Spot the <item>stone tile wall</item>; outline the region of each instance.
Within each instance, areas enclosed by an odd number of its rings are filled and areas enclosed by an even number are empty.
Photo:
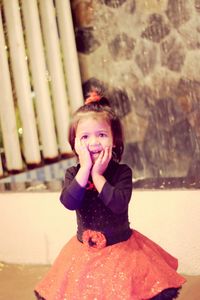
[[[126,148],[123,160],[132,166],[135,180],[150,178],[186,178],[194,181],[200,179],[200,0],[73,0],[71,1],[83,86],[85,94],[92,85],[102,88],[110,100],[112,105],[121,118],[125,128]]]

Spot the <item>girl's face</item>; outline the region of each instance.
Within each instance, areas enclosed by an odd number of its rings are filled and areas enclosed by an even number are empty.
[[[83,118],[79,121],[76,132],[76,138],[80,139],[81,144],[85,144],[86,145],[89,152],[90,152],[91,158],[93,162],[97,159],[101,151],[105,149],[105,147],[110,147],[112,150],[113,144],[113,138],[111,128],[107,121],[104,119],[105,118],[88,116],[87,118]]]

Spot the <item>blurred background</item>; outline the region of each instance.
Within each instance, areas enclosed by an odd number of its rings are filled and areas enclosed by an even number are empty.
[[[1,165],[0,169],[1,183],[25,182],[36,180],[41,181],[62,180],[64,167],[74,163],[70,147],[67,142],[68,126],[72,112],[81,105],[88,90],[93,86],[100,88],[110,100],[112,106],[120,117],[125,129],[126,146],[123,161],[132,166],[135,185],[152,187],[171,186],[200,187],[200,4],[199,0],[176,1],[170,0],[71,0],[71,8],[68,1],[51,0],[47,1],[1,0],[0,45],[0,109],[1,129],[0,133]]]

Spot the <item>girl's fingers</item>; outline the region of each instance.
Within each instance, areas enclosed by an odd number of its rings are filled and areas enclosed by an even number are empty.
[[[99,155],[95,163],[95,165],[101,165],[102,164],[103,154],[104,156],[104,151],[102,150]]]
[[[102,163],[107,162],[109,162],[111,157],[110,152],[111,147],[106,147],[104,151],[104,154],[102,159]]]
[[[107,166],[109,162],[111,157],[110,154],[110,147],[106,147],[105,149],[100,152],[102,153],[100,153],[98,158],[96,162],[96,166],[99,165],[100,169],[105,169]]]
[[[103,149],[100,153],[98,158],[101,160],[103,159],[105,151],[104,153],[104,151]]]

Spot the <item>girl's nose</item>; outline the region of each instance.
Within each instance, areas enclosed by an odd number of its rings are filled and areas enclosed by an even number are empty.
[[[95,146],[100,144],[99,139],[98,138],[94,136],[95,137],[91,137],[89,141],[89,143],[91,146]]]

